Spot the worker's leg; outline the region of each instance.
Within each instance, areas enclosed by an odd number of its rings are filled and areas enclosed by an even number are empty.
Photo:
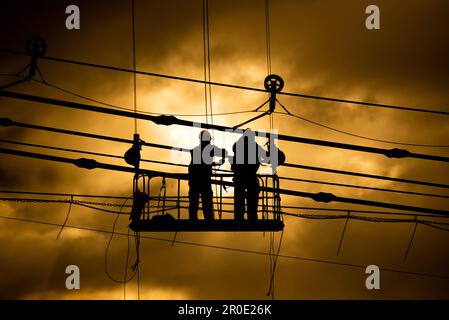
[[[234,208],[235,220],[244,220],[245,204],[245,187],[242,181],[235,179],[234,184]]]
[[[197,216],[199,201],[199,194],[200,190],[198,188],[194,183],[190,182],[189,183],[189,219],[192,220],[197,220]]]
[[[247,196],[248,216],[248,220],[254,221],[258,219],[257,210],[258,210],[259,190],[259,182],[256,176],[248,183],[247,188]]]
[[[203,212],[205,220],[214,220],[213,204],[212,199],[213,201],[213,193],[210,184],[206,186],[203,187],[201,191],[202,203]]]

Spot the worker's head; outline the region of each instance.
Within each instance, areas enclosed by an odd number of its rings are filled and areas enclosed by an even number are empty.
[[[211,141],[211,135],[207,130],[203,130],[199,135],[200,143],[203,144],[209,144]]]

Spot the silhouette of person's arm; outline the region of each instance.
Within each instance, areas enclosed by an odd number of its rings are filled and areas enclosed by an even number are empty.
[[[223,148],[223,149],[218,147],[214,145],[213,148],[213,156],[219,158],[218,161],[214,161],[212,165],[221,165],[224,163],[228,156],[228,154],[227,150]]]
[[[257,153],[258,159],[260,163],[270,163],[271,158],[267,151],[262,147],[258,144],[256,142],[257,149]]]

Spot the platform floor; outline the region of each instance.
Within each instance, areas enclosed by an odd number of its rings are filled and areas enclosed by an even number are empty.
[[[209,221],[203,220],[195,220],[197,221],[186,219],[174,220],[156,220],[152,219],[150,220],[135,220],[130,223],[130,227],[133,231],[140,232],[201,232],[252,232],[256,231],[263,232],[274,232],[283,230],[285,224],[281,221],[275,220],[269,220],[245,221],[237,221],[233,219],[225,219]]]

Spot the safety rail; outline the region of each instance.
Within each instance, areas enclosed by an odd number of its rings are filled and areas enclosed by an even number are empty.
[[[130,227],[135,231],[266,231],[281,231],[284,226],[281,215],[281,199],[278,192],[279,186],[279,178],[275,175],[257,175],[260,187],[257,220],[253,221],[244,220],[240,221],[234,219],[234,195],[228,188],[233,186],[231,174],[216,174],[212,175],[213,203],[214,220],[201,219],[195,220],[189,220],[189,186],[184,177],[173,175],[166,177],[153,176],[146,174],[137,174],[134,178],[133,189],[134,199]],[[202,206],[198,207],[198,216],[202,218]]]

